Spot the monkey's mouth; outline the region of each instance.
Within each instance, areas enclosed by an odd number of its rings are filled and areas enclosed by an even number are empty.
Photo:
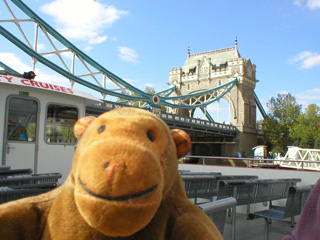
[[[135,193],[122,196],[116,197],[108,196],[104,196],[97,194],[93,192],[85,186],[86,185],[82,182],[80,176],[78,179],[83,189],[88,193],[93,196],[104,200],[113,201],[125,201],[131,199],[138,198],[147,194],[150,192],[151,192],[157,188],[157,185],[154,185],[150,187],[145,190]]]

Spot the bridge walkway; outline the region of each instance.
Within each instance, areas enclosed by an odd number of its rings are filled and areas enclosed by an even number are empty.
[[[228,124],[218,123],[200,119],[179,115],[163,112],[158,113],[154,113],[157,115],[163,120],[167,123],[170,128],[177,128],[182,129],[189,133],[190,137],[210,138],[217,141],[222,142],[220,141],[229,142],[234,142],[237,132],[235,126]],[[125,107],[132,107],[127,105],[119,103],[106,101],[99,105],[93,105],[86,108],[86,115],[92,115],[96,116],[110,110]]]

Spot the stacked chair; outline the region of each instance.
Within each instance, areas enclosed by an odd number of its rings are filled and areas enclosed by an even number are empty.
[[[297,187],[297,183],[302,181],[300,178],[277,179],[260,179],[255,175],[226,175],[216,172],[193,172],[179,170],[180,174],[184,182],[186,194],[189,199],[206,213],[216,225],[222,234],[223,234],[227,216],[231,222],[231,239],[236,240],[236,206],[247,205],[247,219],[265,218],[266,225],[265,230],[265,239],[269,239],[269,231],[271,231],[270,220],[281,220],[287,218],[291,218],[291,224],[294,225],[294,217],[300,214],[303,208],[305,202],[311,189],[311,186],[301,186]],[[261,203],[269,203],[269,209],[252,213],[250,211],[250,204]],[[286,206],[274,206],[273,202],[271,202],[277,200],[286,200]]]
[[[33,196],[50,191],[57,187],[59,185],[58,180],[63,176],[59,173],[53,173],[33,174],[32,169],[13,169],[9,166],[0,166],[0,204],[14,200],[20,199],[26,197]]]

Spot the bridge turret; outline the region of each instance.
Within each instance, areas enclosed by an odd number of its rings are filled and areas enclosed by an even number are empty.
[[[174,68],[169,71],[170,86],[176,85],[178,90],[174,93],[177,95],[188,95],[220,86],[231,81],[234,77],[238,77],[239,83],[229,92],[223,98],[229,103],[232,114],[232,124],[237,127],[238,133],[236,140],[237,144],[221,146],[224,150],[221,153],[225,152],[226,155],[235,155],[239,152],[248,156],[252,156],[252,147],[257,146],[256,125],[256,106],[254,98],[254,90],[257,82],[256,77],[256,66],[252,63],[250,59],[245,59],[241,57],[238,51],[238,41],[235,37],[235,46],[201,53],[190,54],[190,48],[188,48],[188,53],[187,58],[183,66],[179,69]],[[194,111],[180,110],[176,112],[185,115],[193,115]]]
[[[177,88],[177,90],[180,90],[181,89],[181,85],[182,81],[181,82],[182,76],[182,68],[177,68],[173,67],[169,72],[169,83],[170,87],[174,86],[174,84]]]

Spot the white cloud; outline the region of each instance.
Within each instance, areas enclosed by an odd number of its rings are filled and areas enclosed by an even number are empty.
[[[13,53],[0,53],[0,58],[2,62],[14,70],[22,74],[25,72],[31,71],[33,66],[23,63],[21,59]],[[40,69],[36,68],[35,72],[36,76],[35,80],[43,82],[46,82],[59,85],[70,86],[69,81],[68,79],[64,78],[57,74],[53,74],[47,73],[44,71]]]
[[[305,52],[302,52],[298,54],[290,59],[289,58],[289,62],[293,63],[296,62],[303,60],[311,56],[312,56],[312,52],[308,51],[303,51]]]
[[[313,88],[315,89],[310,89],[306,91],[296,94],[295,95],[296,98],[298,103],[302,105],[303,109],[304,108],[311,104],[315,104],[320,105],[320,88]]]
[[[108,37],[109,36],[104,35],[106,36],[99,36],[93,39],[89,39],[89,44],[99,44],[105,41]]]
[[[65,58],[72,59],[73,53],[69,51],[65,52],[62,52],[61,55]],[[67,49],[62,49],[65,50]]]
[[[138,63],[139,61],[137,60],[138,56],[136,52],[132,49],[127,47],[118,47],[120,54],[119,52],[119,57],[123,60],[129,62]]]
[[[28,65],[23,63],[20,58],[18,58],[15,54],[11,53],[0,53],[0,58],[2,62],[12,69],[20,73],[21,73],[32,70],[32,67]]]
[[[41,43],[38,43],[37,46],[37,51],[40,52],[43,50],[47,49],[46,48],[45,44]]]
[[[91,46],[87,45],[89,46],[84,47],[84,49],[86,52],[90,52],[92,50],[92,46]]]
[[[294,5],[301,6],[299,7],[305,6],[312,10],[314,10],[320,8],[320,0],[294,0]]]
[[[302,62],[302,66],[301,67],[305,69],[314,68],[312,67],[320,66],[320,55],[316,53],[313,56],[309,57]]]
[[[311,89],[301,93],[295,95],[297,99],[304,100],[320,100],[320,88],[313,88],[315,89]]]
[[[308,0],[307,2],[307,6],[311,9],[315,9],[320,8],[320,0]]]
[[[300,62],[301,64],[300,68],[305,69],[309,69],[318,66],[320,66],[320,55],[317,53],[313,53],[309,51],[304,51],[295,56],[290,59],[289,58],[289,63],[291,63]]]
[[[309,102],[306,100],[297,99],[297,103],[301,105],[302,105],[303,109],[304,108],[309,105]]]
[[[45,82],[53,84],[62,85],[68,87],[70,87],[70,81],[67,79],[63,77],[60,76],[62,75],[55,74],[51,74],[42,70],[43,69],[36,68],[35,70],[36,76],[35,80],[43,82]]]
[[[114,22],[119,19],[121,15],[127,14],[129,12],[116,9],[116,7],[107,5],[95,0],[56,0],[41,7],[41,10],[45,13],[52,16],[57,26],[57,30],[62,33],[65,37],[89,42],[91,44],[101,43],[107,39],[107,35],[103,34],[104,29],[111,27]]]

